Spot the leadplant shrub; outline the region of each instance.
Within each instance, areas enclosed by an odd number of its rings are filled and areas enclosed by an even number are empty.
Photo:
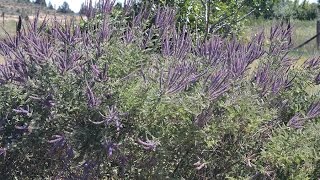
[[[0,176],[4,179],[108,179],[162,179],[193,178],[197,179],[282,178],[315,178],[319,176],[319,144],[317,131],[320,106],[318,95],[305,90],[319,84],[318,70],[320,62],[318,58],[309,59],[302,66],[298,66],[295,59],[288,55],[292,46],[292,26],[280,23],[271,28],[270,34],[262,32],[253,36],[251,42],[245,43],[235,38],[227,39],[216,36],[206,40],[190,32],[188,27],[178,28],[174,26],[174,10],[166,7],[160,7],[156,11],[141,10],[139,14],[133,15],[127,5],[122,12],[112,10],[115,1],[103,0],[96,10],[89,2],[86,13],[87,18],[79,24],[73,21],[60,22],[55,19],[38,22],[38,18],[24,26],[24,30],[0,42],[0,52],[7,60],[0,66]]]

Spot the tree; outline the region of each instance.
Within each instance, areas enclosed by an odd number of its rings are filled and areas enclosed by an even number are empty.
[[[46,6],[46,1],[44,0],[35,0],[34,4],[37,4],[41,6]]]
[[[16,2],[23,3],[30,3],[30,0],[19,0]]]
[[[61,13],[74,13],[70,8],[68,3],[67,3],[65,0],[61,6],[60,5],[57,11]]]
[[[52,3],[50,1],[48,4],[48,8],[52,10],[54,9]]]

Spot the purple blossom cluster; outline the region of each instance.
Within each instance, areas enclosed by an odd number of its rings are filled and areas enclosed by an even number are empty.
[[[184,90],[193,83],[197,81],[202,75],[201,73],[197,72],[197,69],[194,64],[185,62],[183,64],[181,63],[182,64],[173,65],[168,68],[168,72],[162,72],[162,74],[160,82],[160,87],[162,90],[163,94],[172,94],[180,92]]]
[[[226,63],[229,70],[233,77],[241,77],[245,71],[246,71],[248,66],[255,60],[259,59],[264,53],[264,51],[262,47],[264,38],[262,33],[260,33],[257,38],[253,38],[252,42],[251,42],[247,45],[242,45],[238,42],[236,40],[232,40],[229,44],[227,44],[226,54],[227,60],[226,58]]]
[[[282,22],[282,23],[276,25],[271,27],[269,39],[270,43],[271,43],[269,47],[268,54],[276,56],[282,54],[282,53],[286,53],[291,49],[293,45],[292,38],[292,30],[293,28],[290,23],[288,24],[286,24]]]
[[[270,65],[263,65],[259,67],[255,76],[255,82],[260,89],[259,90],[261,94],[261,95],[265,95],[269,93],[273,94],[277,94],[282,90],[284,90],[290,87],[294,78],[289,79],[288,70],[290,69],[280,68],[275,71],[272,71]]]
[[[320,116],[320,102],[315,102],[310,105],[305,116],[304,116],[300,113],[295,114],[289,121],[287,124],[288,126],[296,129],[300,129],[304,127],[304,125],[308,120],[316,118]]]
[[[307,69],[317,70],[320,66],[320,57],[312,57],[314,58],[310,58],[306,60],[303,64],[303,67]]]
[[[200,43],[202,42],[198,39],[196,43],[196,47],[193,48],[194,53],[198,56],[203,57],[208,61],[207,64],[210,64],[208,65],[213,66],[217,64],[219,60],[221,60],[223,56],[223,53],[224,41],[221,37],[217,36],[214,36],[204,43]]]
[[[229,90],[230,86],[229,78],[229,74],[228,71],[225,71],[221,70],[216,73],[208,76],[206,80],[205,79],[205,84],[209,84],[206,87],[206,92],[210,100],[212,100],[212,101],[216,99],[223,94]]]
[[[158,144],[157,142],[147,139],[148,140],[144,141],[138,138],[137,141],[137,143],[143,147],[143,149],[150,151],[149,150],[155,151]]]
[[[105,115],[101,113],[100,114],[103,119],[102,121],[97,122],[93,122],[93,123],[98,125],[101,124],[109,125],[113,124],[116,128],[117,131],[120,131],[121,128],[123,128],[123,126],[121,122],[120,121],[120,116],[124,114],[120,114],[118,110],[115,106],[112,106],[108,108],[108,113]]]

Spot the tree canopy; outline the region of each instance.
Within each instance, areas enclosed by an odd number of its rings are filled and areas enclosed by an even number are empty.
[[[46,1],[44,0],[35,0],[34,3],[42,6],[46,6]]]
[[[60,8],[57,9],[58,12],[63,13],[73,13],[73,12],[70,8],[69,4],[65,1],[64,1],[62,5],[58,7]]]
[[[48,8],[50,9],[54,9],[54,8],[51,2],[48,3]]]

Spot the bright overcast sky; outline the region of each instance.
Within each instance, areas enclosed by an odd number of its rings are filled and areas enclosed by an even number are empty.
[[[62,5],[64,1],[66,1],[69,5],[71,10],[75,12],[79,12],[80,8],[82,3],[86,1],[85,0],[46,0],[46,1],[48,5],[49,1],[52,3],[53,7],[57,8],[61,5]],[[117,0],[117,2],[121,2],[121,3],[125,0]],[[93,0],[93,2],[97,1],[99,0]]]
[[[72,11],[73,10],[75,12],[79,12],[81,5],[85,0],[50,0],[46,0],[47,4],[50,1],[55,8],[57,8],[61,5],[62,5],[64,1],[66,1],[69,5]],[[310,2],[317,2],[317,0],[307,0]],[[124,0],[117,0],[117,2],[119,2],[123,3]],[[300,0],[301,3],[304,0]],[[94,0],[92,1],[96,1],[98,0]]]

